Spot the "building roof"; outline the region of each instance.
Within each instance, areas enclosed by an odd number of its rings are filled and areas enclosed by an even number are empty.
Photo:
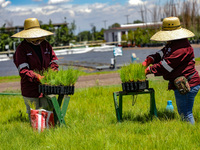
[[[145,28],[149,27],[147,28],[151,27],[158,28],[162,26],[162,22],[152,22],[150,23],[144,23],[130,24],[120,25],[120,27],[117,27],[105,30],[105,32],[116,31],[130,30],[133,29],[131,30],[136,30],[138,28]]]

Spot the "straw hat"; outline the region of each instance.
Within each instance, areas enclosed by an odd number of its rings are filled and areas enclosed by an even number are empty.
[[[24,30],[13,35],[10,37],[23,38],[37,38],[46,36],[53,35],[53,33],[46,30],[40,28],[40,26],[39,22],[37,18],[29,18],[25,20],[24,23]]]
[[[150,40],[157,41],[170,41],[180,39],[193,37],[196,35],[190,31],[186,29],[181,27],[179,18],[175,17],[168,17],[163,20],[162,29],[163,30],[159,31],[152,36]]]

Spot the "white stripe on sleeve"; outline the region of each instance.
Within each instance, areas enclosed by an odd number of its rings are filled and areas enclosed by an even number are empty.
[[[29,69],[29,64],[27,63],[23,63],[19,65],[18,68],[19,73],[21,71],[19,70],[25,67],[28,67]]]
[[[58,62],[58,60],[54,60],[52,61],[51,61],[49,65],[54,62],[57,64]]]
[[[162,62],[161,60],[161,63],[165,69],[169,72],[173,71],[173,68],[170,67],[164,59]]]

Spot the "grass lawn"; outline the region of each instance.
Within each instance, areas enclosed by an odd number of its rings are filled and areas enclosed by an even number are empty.
[[[87,150],[91,149],[98,150],[107,149],[111,150],[122,149],[126,150],[129,149],[143,149],[152,150],[156,149],[161,150],[178,149],[176,150],[200,149],[200,111],[200,95],[198,94],[195,100],[194,107],[194,116],[196,121],[196,125],[190,125],[189,123],[180,121],[180,118],[177,112],[173,91],[167,91],[167,82],[161,79],[162,80],[150,80],[150,87],[155,89],[156,104],[158,112],[158,118],[153,117],[152,121],[149,116],[150,104],[150,98],[149,94],[137,95],[134,105],[132,96],[125,96],[123,99],[123,121],[120,123],[117,122],[114,105],[113,96],[112,97],[113,92],[122,90],[121,85],[107,86],[98,86],[89,88],[75,89],[75,94],[71,96],[65,119],[67,126],[56,127],[45,131],[41,133],[35,131],[29,126],[28,118],[22,96],[0,96],[0,132],[0,149],[4,150],[15,149],[22,149],[26,150],[33,149],[59,149]],[[175,110],[173,114],[169,114],[165,110],[167,104],[167,100],[171,100]]]

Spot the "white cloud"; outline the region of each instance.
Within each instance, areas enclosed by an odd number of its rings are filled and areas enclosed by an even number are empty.
[[[61,8],[53,9],[45,9],[37,8],[39,9],[34,10],[35,14],[42,15],[47,15],[47,16],[55,13],[59,13],[63,11],[62,10]]]
[[[25,13],[25,15],[28,11],[29,12],[31,13],[33,9],[36,9],[32,6],[26,7],[21,6],[19,7],[10,7],[6,10],[8,11],[4,10],[5,11],[11,13],[14,15],[19,16],[19,14],[21,14]]]
[[[101,9],[109,6],[105,5],[107,4],[98,3],[94,3],[96,4],[91,4],[90,7],[94,9]]]
[[[4,8],[5,7],[9,5],[10,3],[11,5],[11,1],[0,0],[0,6]]]
[[[69,0],[49,0],[48,3],[49,4],[57,4],[67,2],[71,1]]]
[[[75,17],[75,12],[73,10],[69,10],[69,13],[71,17]]]
[[[144,4],[146,3],[141,0],[130,0],[127,2],[131,5],[139,5]]]
[[[94,24],[98,30],[104,27],[105,19],[107,28],[114,23],[118,23],[123,24],[127,22],[127,18],[126,15],[129,15],[129,23],[131,23],[135,20],[141,20],[141,15],[139,12],[139,8],[134,6],[129,3],[123,5],[119,3],[114,3],[110,5],[107,3],[98,3],[77,5],[69,4],[70,3],[55,4],[58,2],[69,2],[69,0],[50,0],[47,2],[52,4],[43,4],[43,3],[31,5],[21,5],[19,6],[11,5],[3,9],[0,9],[1,18],[0,19],[0,27],[5,23],[4,20],[8,19],[13,21],[13,26],[19,25],[23,27],[23,23],[26,18],[35,17],[42,21],[44,23],[48,23],[51,18],[53,23],[61,23],[65,21],[65,17],[67,18],[67,22],[71,23],[74,19],[77,26],[77,30],[83,31],[84,30],[90,30],[91,28],[90,23]],[[6,1],[0,0],[0,4]],[[132,0],[126,0],[129,2]],[[150,5],[147,6],[150,7]]]
[[[92,10],[88,8],[84,9],[80,9],[79,12],[84,13],[91,13]]]

